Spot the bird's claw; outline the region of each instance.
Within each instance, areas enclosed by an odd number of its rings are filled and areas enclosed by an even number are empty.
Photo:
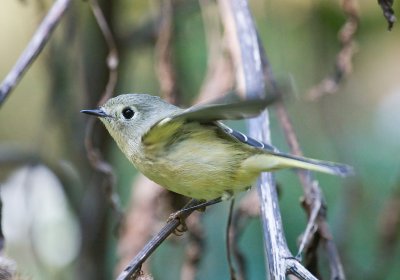
[[[180,236],[185,232],[188,230],[185,220],[184,213],[184,211],[180,210],[175,212],[170,215],[167,221],[167,223],[172,221],[176,219],[179,220],[180,225],[175,229],[173,233],[178,236]]]

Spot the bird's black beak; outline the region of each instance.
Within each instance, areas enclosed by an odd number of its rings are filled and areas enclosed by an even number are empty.
[[[110,115],[106,114],[102,108],[95,108],[97,109],[86,110],[82,110],[79,112],[83,113],[96,116],[99,117],[111,117]]]

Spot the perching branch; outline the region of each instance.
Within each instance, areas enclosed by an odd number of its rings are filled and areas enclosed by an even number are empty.
[[[117,278],[117,280],[126,280],[133,279],[132,276],[139,275],[140,271],[142,265],[147,259],[162,243],[167,237],[177,230],[181,223],[179,219],[171,219],[145,246],[126,267],[123,271]],[[192,199],[189,203],[184,206],[184,209],[189,208],[198,204],[197,200]],[[187,218],[194,210],[184,211],[182,216],[181,216],[183,220]]]
[[[16,63],[0,85],[0,106],[1,106],[10,93],[20,80],[25,72],[26,72],[43,49],[55,28],[60,21],[71,1],[69,0],[57,0],[47,14],[33,36],[28,45],[23,52]]]
[[[155,224],[159,222],[156,218],[157,209],[153,206],[160,200],[166,197],[166,189],[157,188],[157,184],[146,179],[141,175],[139,180],[136,181],[130,204],[118,245],[120,261],[116,269],[118,275],[122,269],[125,271],[133,268],[126,267],[128,263],[132,263],[132,259],[138,257],[147,248],[149,256],[156,248],[152,249],[150,243],[157,247],[159,245],[148,240],[153,234]],[[157,18],[157,28],[154,29],[154,37],[157,33],[156,42],[156,59],[155,68],[160,86],[160,94],[167,100],[172,103],[177,104],[180,99],[176,78],[172,54],[173,24],[173,17],[176,6],[175,1],[168,0],[163,2],[160,6],[159,16]],[[164,235],[163,240],[177,228],[170,232],[163,229],[156,236]],[[138,264],[140,268],[147,257]],[[138,218],[142,221],[138,224]]]

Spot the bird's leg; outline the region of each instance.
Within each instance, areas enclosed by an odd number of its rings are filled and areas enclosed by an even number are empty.
[[[187,207],[177,211],[171,214],[168,219],[167,222],[173,220],[173,219],[177,219],[181,222],[182,227],[176,230],[176,234],[178,235],[186,231],[187,227],[185,222],[188,212],[192,212],[196,210],[204,210],[208,206],[210,206],[218,203],[222,201],[221,197],[207,201],[198,201],[199,203],[193,206]]]
[[[207,206],[210,206],[219,203],[223,200],[222,197],[219,197],[208,201],[204,201],[200,200],[198,204],[190,207],[184,208],[174,213],[181,212],[185,212],[197,210],[201,210],[204,211]]]

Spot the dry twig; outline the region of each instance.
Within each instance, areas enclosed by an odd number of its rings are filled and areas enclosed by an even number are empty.
[[[117,280],[128,280],[140,273],[141,267],[142,265],[147,259],[162,243],[165,239],[175,231],[181,224],[180,220],[176,219],[171,219],[173,220],[168,221],[166,225],[149,241],[135,257],[125,268],[117,278]],[[198,201],[192,199],[189,203],[184,206],[185,209],[197,205]],[[183,220],[187,218],[194,210],[184,211],[182,216],[181,216]]]
[[[336,57],[334,73],[331,75],[325,78],[317,85],[310,90],[308,97],[311,100],[315,100],[326,94],[336,93],[340,83],[352,72],[352,60],[357,49],[354,37],[358,29],[359,23],[359,9],[357,0],[342,0],[342,8],[346,16],[346,21],[339,32],[339,41],[341,45],[341,48]]]
[[[160,89],[163,96],[168,102],[175,104],[179,104],[179,95],[177,91],[176,74],[173,65],[172,51],[171,47],[173,36],[173,14],[174,8],[172,0],[163,1],[161,9],[161,19],[160,26],[156,43],[156,53],[157,65],[156,70],[158,75],[158,79],[160,84]]]
[[[335,246],[333,242],[329,227],[326,221],[326,205],[317,181],[314,181],[309,171],[297,171],[301,183],[303,188],[304,196],[302,204],[306,211],[309,215],[309,219],[303,239],[300,246],[298,255],[302,253],[302,248],[307,247],[306,260],[314,260],[312,261],[306,261],[306,267],[312,267],[317,268],[315,262],[317,259],[311,256],[316,255],[317,246],[310,246],[315,242],[319,242],[321,238],[325,248],[326,248],[331,270],[331,274],[334,279],[345,279],[343,268]],[[288,114],[283,103],[278,103],[276,107],[276,112],[281,126],[292,154],[300,156],[303,154],[300,147],[299,143]],[[317,275],[317,270],[311,271]],[[318,213],[316,218],[315,213]]]
[[[90,118],[86,127],[85,142],[85,146],[88,158],[90,163],[94,169],[104,175],[104,189],[112,207],[120,219],[122,216],[122,211],[118,195],[115,190],[116,182],[116,178],[111,165],[103,159],[103,157],[100,151],[94,147],[92,139],[94,127],[96,120],[95,118]],[[109,75],[107,84],[101,97],[98,103],[100,105],[110,98],[111,98],[117,84],[118,74],[117,68],[119,63],[118,54],[115,41],[109,26],[97,1],[98,0],[91,0],[90,5],[93,13],[103,35],[109,49],[107,60],[107,66],[109,70]]]
[[[55,28],[62,18],[71,1],[69,0],[58,0],[53,5],[43,20],[25,49],[16,63],[4,79],[0,86],[0,106],[1,106],[10,93],[20,80],[24,74],[32,64],[41,52],[46,44]]]
[[[156,213],[157,207],[153,207],[157,205],[161,195],[165,190],[142,175],[132,184],[134,185],[129,208],[126,214],[123,225],[122,225],[118,242],[118,254],[119,260],[115,272],[120,273],[129,262],[143,247],[152,235],[155,227]]]

